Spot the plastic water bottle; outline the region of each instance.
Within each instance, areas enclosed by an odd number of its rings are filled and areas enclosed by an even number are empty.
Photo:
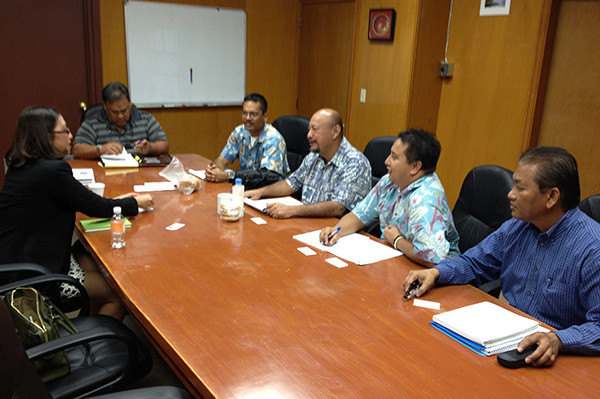
[[[239,207],[240,212],[238,216],[243,217],[244,211],[244,186],[242,182],[241,178],[236,178],[234,184],[232,188],[232,196],[235,206]]]
[[[112,248],[121,248],[126,245],[125,226],[125,221],[122,215],[121,207],[115,206],[113,209],[113,216],[111,220],[111,244]]]

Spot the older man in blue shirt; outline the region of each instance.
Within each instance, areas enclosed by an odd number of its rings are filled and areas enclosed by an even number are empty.
[[[557,331],[530,334],[518,346],[520,352],[535,343],[539,346],[525,361],[535,366],[554,364],[560,350],[596,355],[600,353],[600,225],[576,208],[580,199],[579,176],[575,159],[563,149],[551,147],[531,148],[522,154],[513,178],[515,184],[509,195],[513,217],[478,245],[467,251],[464,255],[442,262],[434,268],[422,271],[410,271],[404,283],[405,291],[415,279],[422,284],[417,296],[421,296],[437,282],[443,284],[465,284],[475,279],[481,283],[500,277],[504,296],[511,305],[554,327]]]
[[[337,111],[328,108],[317,111],[310,119],[310,129],[307,135],[312,152],[306,156],[301,166],[284,181],[281,181],[259,189],[246,191],[246,196],[254,200],[264,197],[276,197],[287,196],[302,190],[302,206],[289,206],[278,203],[270,203],[267,207],[268,214],[275,218],[306,217],[323,217],[340,216],[355,206],[369,192],[371,181],[371,170],[370,163],[362,153],[351,145],[343,134],[343,125],[341,117]]]

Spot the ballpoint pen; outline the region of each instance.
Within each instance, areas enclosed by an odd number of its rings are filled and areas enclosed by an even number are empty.
[[[339,225],[336,230],[329,234],[327,238],[327,241],[330,241],[335,235],[336,234],[341,230],[341,227]],[[326,241],[322,241],[321,244],[324,244],[325,242]]]

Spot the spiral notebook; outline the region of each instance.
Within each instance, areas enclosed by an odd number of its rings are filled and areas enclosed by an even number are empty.
[[[483,302],[467,306],[433,316],[432,326],[450,336],[464,345],[487,356],[514,349],[524,337],[538,331],[547,330],[540,326],[537,320],[521,316],[491,302]]]

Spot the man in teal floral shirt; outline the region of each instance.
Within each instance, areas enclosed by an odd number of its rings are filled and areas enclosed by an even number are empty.
[[[435,171],[441,150],[440,144],[432,134],[421,130],[411,129],[399,134],[399,138],[394,144],[386,161],[388,172],[363,200],[350,213],[345,216],[333,227],[328,227],[322,230],[319,238],[327,245],[332,245],[342,236],[354,233],[378,219],[383,233],[381,238],[385,240],[396,249],[401,251],[412,260],[424,266],[430,266],[438,263],[443,259],[459,255],[458,243],[459,238],[443,187]],[[342,229],[329,240],[329,236],[338,226]]]
[[[268,117],[266,100],[262,95],[254,93],[247,95],[244,99],[241,113],[243,124],[234,129],[219,157],[212,162],[206,170],[206,180],[210,182],[219,182],[234,181],[235,171],[225,169],[228,164],[233,162],[237,159],[239,160],[240,170],[261,170],[277,174],[283,179],[290,171],[287,159],[286,143],[282,135],[271,125],[266,123]]]

